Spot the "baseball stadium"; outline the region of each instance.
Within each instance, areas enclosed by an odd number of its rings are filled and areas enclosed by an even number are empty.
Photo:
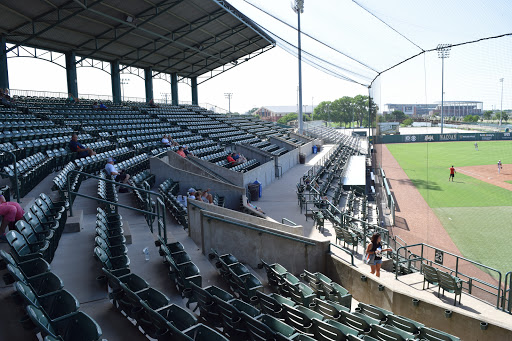
[[[46,0],[0,1],[0,340],[81,341],[153,340],[164,341],[282,341],[286,340],[353,341],[512,341],[512,267],[509,249],[512,233],[512,82],[512,6],[509,2],[317,0],[270,1],[256,0]]]

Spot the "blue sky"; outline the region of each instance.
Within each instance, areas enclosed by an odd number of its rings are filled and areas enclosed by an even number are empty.
[[[499,34],[512,32],[512,5],[505,1],[440,1],[360,0],[360,4],[407,37],[410,42],[350,0],[305,0],[305,11],[301,18],[303,31],[342,52],[379,71],[421,51],[415,44],[424,49],[435,48],[438,43],[457,43]],[[297,61],[295,56],[278,47],[199,86],[199,101],[227,108],[227,101],[224,97],[224,92],[233,92],[232,111],[244,112],[255,106],[274,105],[297,105]],[[483,100],[485,109],[499,108],[501,97],[500,78],[504,78],[503,108],[512,108],[512,37],[507,37],[453,48],[449,59],[445,60],[445,100]],[[435,51],[416,58],[380,76],[374,88],[378,104],[402,102],[417,103],[441,101],[441,62]],[[49,63],[25,58],[9,58],[11,89],[66,91],[65,70]],[[368,94],[367,88],[328,75],[303,63],[303,101],[305,105],[317,104],[323,100],[331,100],[347,95]],[[350,72],[336,71],[349,76],[367,82],[375,76],[376,72],[304,36],[303,49]],[[293,44],[297,43],[296,31],[280,23],[242,0],[230,0],[234,6],[265,28]],[[82,68],[78,70],[79,93],[109,95],[111,91],[109,74],[89,68]],[[288,0],[247,0],[296,27],[296,15],[292,10]],[[136,76],[122,76],[130,81],[125,87],[125,96],[144,97],[144,81]],[[169,83],[154,79],[154,97],[159,98],[170,92]],[[180,100],[191,100],[190,87],[186,84],[179,84]],[[280,41],[280,46],[291,48]],[[332,69],[323,62],[316,61]]]

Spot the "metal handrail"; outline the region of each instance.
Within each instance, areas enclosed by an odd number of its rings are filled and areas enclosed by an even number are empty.
[[[331,252],[330,247],[333,246],[345,252],[351,256],[351,265],[354,266],[355,266],[354,260],[354,256],[353,253],[348,250],[345,249],[335,244],[330,243],[329,245],[329,249],[328,253],[336,255],[335,254]]]
[[[17,166],[17,162],[16,155],[12,152],[8,150],[0,149],[0,152],[8,153],[9,154],[13,157],[14,163],[14,171],[15,183],[16,199],[19,204],[21,202],[20,197],[19,190],[18,177]]]
[[[292,226],[298,226],[297,224],[290,220],[286,218],[282,218],[282,224],[285,224],[285,222]]]
[[[456,265],[455,270],[440,264],[435,264],[454,273],[456,278],[459,274],[469,279],[468,283],[469,285],[468,291],[471,295],[471,286],[475,286],[486,292],[497,296],[497,301],[496,308],[499,308],[500,304],[501,291],[502,275],[500,271],[491,267],[485,265],[457,255],[453,253],[446,251],[424,243],[419,243],[401,247],[397,249],[395,261],[395,279],[398,279],[398,272],[399,264],[402,263],[408,262],[410,267],[410,261],[419,261],[423,262],[424,260],[432,264],[432,261],[424,257],[424,248],[426,247],[435,250],[441,251],[445,254],[456,257]],[[459,271],[459,260],[467,261],[472,264],[495,272],[499,275],[498,286],[495,286],[478,278],[469,276]],[[421,245],[421,256],[414,255],[416,256],[416,258],[399,261],[399,250],[404,249],[406,254],[409,248],[417,247]],[[473,284],[473,280],[486,286],[497,290],[497,294]]]
[[[312,242],[289,236],[279,233],[259,228],[229,220],[210,215],[206,214],[203,214],[203,216],[213,219],[231,224],[242,227],[262,233],[264,233],[280,237],[286,239],[295,241],[303,243],[303,244],[315,246],[317,244]]]
[[[506,311],[510,314],[512,314],[512,271],[509,271],[505,276],[503,293],[502,298],[503,296],[502,303],[502,310]],[[507,299],[507,291],[508,292],[508,301]],[[507,290],[507,286],[509,287]]]
[[[73,198],[71,194],[88,199],[91,199],[103,203],[117,207],[121,207],[130,210],[156,217],[158,218],[158,227],[159,237],[163,232],[163,238],[166,244],[167,242],[167,229],[165,215],[165,199],[162,194],[118,182],[87,173],[75,170],[71,170],[67,175],[67,194],[70,205],[69,210],[70,217],[73,217]],[[150,196],[153,195],[157,197],[156,214],[155,212],[143,210],[129,206],[95,197],[71,191],[70,184],[70,176],[72,173],[82,175],[117,185],[134,190],[137,190]],[[148,226],[153,234],[153,221],[149,221]],[[162,222],[162,226],[160,226],[160,221]]]

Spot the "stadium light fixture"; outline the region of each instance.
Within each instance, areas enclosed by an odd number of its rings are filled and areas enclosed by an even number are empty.
[[[293,11],[297,14],[298,20],[298,58],[299,88],[298,93],[299,101],[298,105],[299,111],[298,116],[299,134],[303,134],[303,123],[302,100],[302,77],[301,54],[301,35],[300,20],[300,16],[304,11],[304,0],[293,0],[292,7]]]
[[[127,85],[129,83],[129,79],[127,78],[122,78],[120,81],[121,86],[122,90],[122,100],[124,103],[125,99],[124,90],[124,85]]]
[[[442,58],[442,88],[441,119],[441,134],[443,134],[444,122],[444,60],[449,57],[451,48],[451,44],[438,44],[437,48],[438,54],[438,58]]]
[[[231,99],[233,95],[233,93],[224,93],[225,98],[228,99],[228,112],[231,113],[230,106]]]
[[[501,102],[500,117],[499,126],[501,129],[502,121],[503,104],[503,88],[504,78],[500,78],[501,85]]]

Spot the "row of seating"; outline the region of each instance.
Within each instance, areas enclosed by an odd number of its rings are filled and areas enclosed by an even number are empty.
[[[105,167],[106,161],[110,156],[116,159],[116,162],[120,162],[134,157],[135,152],[127,147],[122,147],[124,148],[120,148],[91,156],[88,156],[84,158],[76,159],[74,162],[77,167],[82,167],[84,172],[95,174],[96,173]]]
[[[176,196],[179,191],[179,182],[175,182],[171,179],[168,179],[159,185],[159,191],[165,199],[165,205],[168,210],[176,221],[182,225],[184,229],[188,228],[188,215],[187,210],[183,203],[178,200]]]
[[[209,258],[214,261],[219,273],[224,280],[228,283],[230,288],[239,298],[248,303],[256,296],[256,291],[263,291],[263,285],[255,275],[251,273],[249,269],[241,263],[240,263],[236,257],[231,254],[225,254],[221,255],[214,249],[212,249]]]
[[[63,167],[63,169],[54,177],[53,182],[52,191],[59,191],[60,196],[62,200],[73,200],[73,198],[68,198],[67,194],[68,186],[68,176],[71,171],[75,170],[83,173],[83,167],[77,167],[75,163],[70,162]],[[69,182],[70,184],[69,189],[73,192],[78,192],[82,181],[86,178],[84,175],[76,173],[72,173],[69,178]]]
[[[14,163],[3,167],[3,171],[1,174],[2,178],[9,178],[13,187],[18,186],[20,196],[23,197],[31,191],[39,182],[53,171],[55,162],[55,158],[49,158],[40,152],[38,153],[16,162],[17,174],[14,173]]]
[[[0,132],[0,143],[22,141],[38,139],[43,138],[53,137],[65,135],[69,135],[73,133],[73,129],[66,127],[61,127],[57,128],[41,128],[37,129],[15,130],[5,130]]]
[[[156,212],[156,203],[151,198],[149,194],[141,191],[138,189],[143,189],[149,191],[154,184],[155,180],[155,176],[148,171],[150,170],[145,170],[135,175],[130,178],[129,183],[132,186],[138,188],[133,190],[133,193],[135,196],[138,208],[142,210],[152,212]],[[153,222],[155,217],[149,214],[145,214],[145,218],[149,226]]]

